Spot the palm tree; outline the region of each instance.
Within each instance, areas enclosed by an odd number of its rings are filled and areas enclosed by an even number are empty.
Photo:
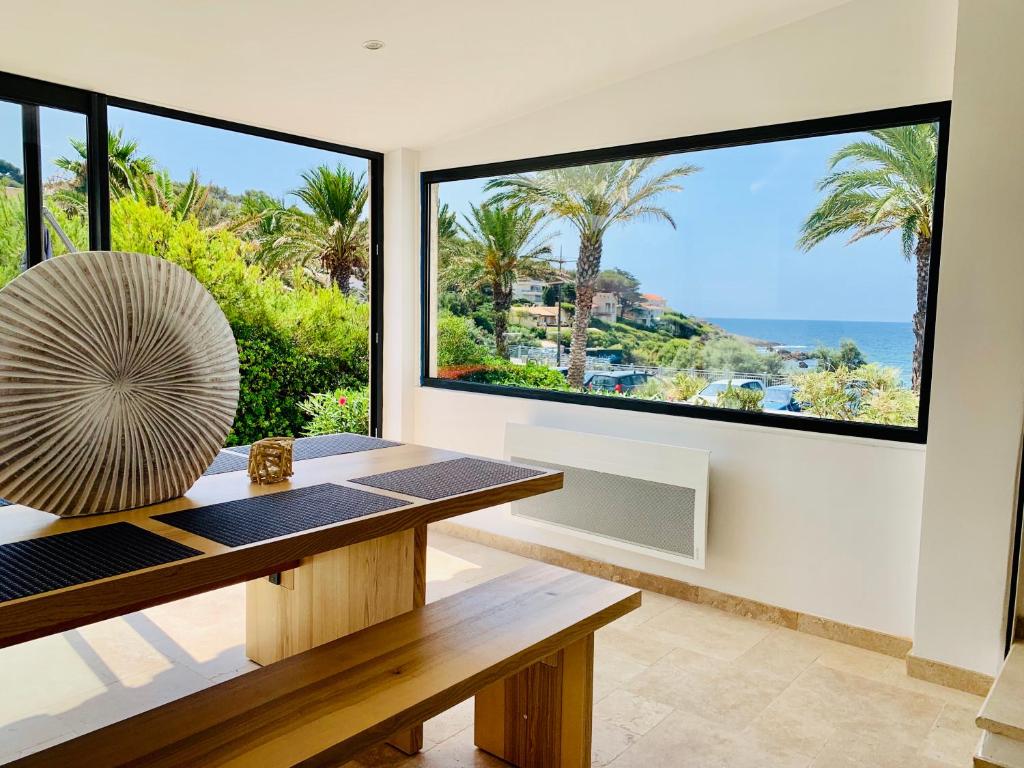
[[[872,236],[900,232],[903,257],[916,260],[917,301],[913,321],[915,340],[911,384],[914,391],[920,391],[932,240],[932,230],[937,162],[938,128],[935,122],[869,131],[871,138],[850,143],[835,153],[830,160],[830,172],[817,186],[826,196],[804,222],[798,245],[806,252],[834,234],[850,233],[848,244]]]
[[[369,252],[369,225],[363,214],[368,198],[368,189],[364,173],[359,176],[339,165],[333,169],[327,166],[320,166],[302,175],[304,185],[293,192],[310,210],[289,209],[286,215],[288,232],[279,247],[296,263],[306,266],[310,257],[318,258],[333,283],[344,293],[350,293],[350,278],[356,276],[365,279]]]
[[[115,132],[108,132],[108,155],[110,187],[111,195],[114,199],[126,196],[135,196],[141,193],[140,187],[156,172],[155,160],[151,156],[138,154],[139,141],[132,139],[124,139],[123,128]],[[83,140],[69,139],[76,155],[72,157],[59,157],[54,162],[56,166],[72,174],[72,188],[84,195],[87,190],[87,142]]]
[[[142,183],[137,183],[135,197],[153,206],[158,207],[167,212],[179,222],[191,217],[200,217],[209,199],[209,188],[201,183],[197,171],[192,171],[188,181],[182,184],[173,182],[168,172],[163,170],[152,174]]]
[[[452,253],[447,278],[465,287],[490,290],[493,309],[493,330],[497,355],[508,359],[506,336],[514,283],[519,277],[538,276],[548,271],[546,264],[538,259],[551,252],[549,235],[545,235],[545,213],[519,206],[486,203],[479,207],[471,205],[470,215],[464,215],[465,222],[457,226],[466,241]]]
[[[698,167],[688,164],[680,165],[658,173],[648,173],[659,158],[634,159],[521,174],[491,180],[485,187],[495,192],[492,201],[532,207],[551,217],[566,219],[579,231],[580,240],[576,279],[576,309],[573,323],[568,380],[571,386],[582,389],[586,360],[586,344],[596,280],[600,272],[604,234],[614,225],[647,219],[665,221],[675,228],[675,222],[666,210],[654,204],[654,199],[663,193],[683,189],[675,180],[699,171]]]

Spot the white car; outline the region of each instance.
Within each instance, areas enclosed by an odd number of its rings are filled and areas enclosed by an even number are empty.
[[[764,394],[765,388],[763,382],[756,379],[738,378],[729,380],[718,380],[710,383],[696,395],[688,401],[693,404],[715,406],[719,395],[727,390],[730,384],[735,389],[744,389],[758,391]]]

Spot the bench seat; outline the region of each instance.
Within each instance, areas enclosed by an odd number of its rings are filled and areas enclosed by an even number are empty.
[[[477,744],[516,764],[589,765],[593,631],[639,606],[640,594],[636,589],[537,563],[371,627],[24,758],[12,764],[20,768],[73,765],[82,768],[194,766],[336,766],[408,727],[412,727],[481,692],[477,700]],[[574,713],[578,722],[567,724],[580,760],[558,756],[558,745],[544,747],[544,755],[515,755],[518,743],[543,744],[535,732],[516,733],[520,719],[535,731],[561,731],[561,720]],[[558,701],[537,711],[537,691],[526,691],[539,668],[545,688],[553,690],[550,672],[575,676],[574,682],[556,683]],[[516,691],[538,712],[553,710],[551,724],[516,706]],[[564,651],[583,648],[583,656]]]

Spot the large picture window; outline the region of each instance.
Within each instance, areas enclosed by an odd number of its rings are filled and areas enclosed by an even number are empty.
[[[342,431],[380,433],[381,298],[382,160],[381,154],[203,117],[14,76],[0,74],[0,287],[38,262],[91,248],[132,251],[167,259],[190,271],[210,292],[228,318],[238,346],[241,378],[239,404],[228,445],[244,444],[271,435],[297,436]]]
[[[423,380],[426,385],[812,430],[924,442],[926,432],[949,107],[945,103],[506,163],[423,173],[425,310]]]

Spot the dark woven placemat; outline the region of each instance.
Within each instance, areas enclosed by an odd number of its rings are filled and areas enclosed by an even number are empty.
[[[352,479],[351,482],[431,500],[448,497],[507,483],[518,481],[543,474],[540,470],[531,469],[500,462],[469,458],[460,458]]]
[[[296,439],[293,448],[293,460],[297,461],[398,446],[402,444],[364,435],[348,433],[334,434],[300,438]],[[251,446],[232,446],[229,451],[247,456]]]
[[[80,530],[0,545],[0,602],[33,595],[193,557],[204,553],[128,523],[119,522]]]
[[[329,483],[159,515],[154,519],[230,547],[245,545],[307,530],[407,505],[405,501]]]
[[[211,475],[242,470],[247,469],[248,463],[248,457],[224,450],[221,450],[212,463],[203,474],[206,475]]]

